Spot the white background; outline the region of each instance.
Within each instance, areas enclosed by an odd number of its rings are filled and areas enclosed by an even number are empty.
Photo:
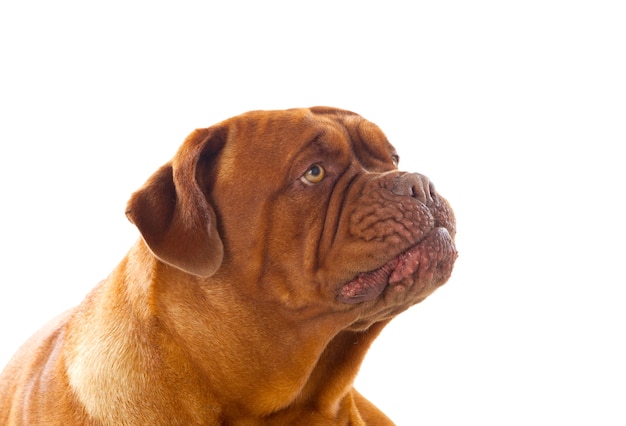
[[[138,234],[123,214],[127,198],[154,171],[169,159],[191,129],[207,126],[247,110],[329,105],[354,110],[380,126],[402,154],[401,168],[426,173],[457,210],[459,257],[452,280],[422,304],[397,318],[374,344],[357,381],[358,388],[401,425],[553,425],[557,424],[626,425],[624,222],[624,145],[626,138],[626,16],[618,1],[482,1],[372,1],[262,2],[137,2],[1,2],[0,16],[0,366],[41,324],[78,301],[119,262]]]

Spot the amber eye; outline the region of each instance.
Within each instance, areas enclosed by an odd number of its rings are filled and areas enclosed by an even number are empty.
[[[319,164],[315,164],[309,168],[305,174],[300,179],[306,184],[315,184],[320,182],[324,179],[325,175],[325,171],[323,167]]]

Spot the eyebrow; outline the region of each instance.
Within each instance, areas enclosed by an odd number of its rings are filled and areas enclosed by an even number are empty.
[[[314,136],[310,138],[308,142],[302,145],[287,161],[293,162],[299,157],[308,151],[317,146],[321,151],[328,152],[329,150],[327,145],[321,139],[327,134],[326,130],[319,130]]]

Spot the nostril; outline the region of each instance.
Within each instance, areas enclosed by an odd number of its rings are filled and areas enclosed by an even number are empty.
[[[430,196],[433,200],[436,199],[437,195],[434,184],[433,183],[429,181],[429,192]]]
[[[418,200],[425,205],[430,206],[436,197],[436,192],[434,186],[427,177],[416,173],[408,173],[396,177],[392,182],[390,189],[395,195],[407,196]]]

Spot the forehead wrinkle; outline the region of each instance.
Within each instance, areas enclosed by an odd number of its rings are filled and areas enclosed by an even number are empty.
[[[333,156],[339,156],[349,150],[345,149],[350,145],[345,143],[347,139],[345,134],[341,134],[337,138],[333,133],[337,134],[336,129],[332,129],[329,131],[324,131],[319,137],[312,141],[311,146],[315,148],[318,151],[326,155]]]
[[[350,152],[349,143],[345,143],[348,139],[348,135],[343,127],[338,125],[335,121],[330,121],[330,123],[318,129],[295,153],[286,160],[293,165],[299,158],[313,154],[317,154],[326,157],[338,157],[347,152]]]
[[[392,145],[388,141],[385,135],[379,127],[372,123],[360,117],[345,116],[342,120],[349,138],[351,150],[360,163],[367,168],[374,166],[371,160],[387,163],[396,152]]]
[[[320,138],[326,134],[326,130],[322,129],[316,132],[314,136],[307,138],[308,140],[307,142],[301,145],[301,147],[288,157],[287,162],[292,165],[299,157],[303,155],[307,152],[311,150],[311,147],[318,145]]]

